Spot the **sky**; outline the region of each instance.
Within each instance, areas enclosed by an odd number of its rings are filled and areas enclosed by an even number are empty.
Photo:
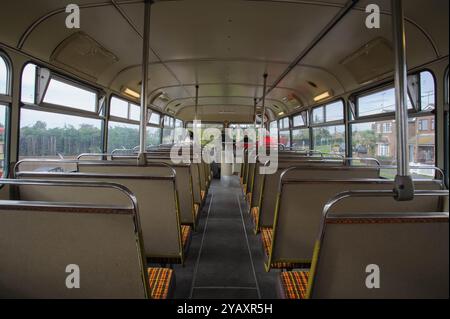
[[[0,94],[5,94],[6,92],[6,77],[7,75],[6,70],[6,66],[4,61],[3,58],[0,57]]]

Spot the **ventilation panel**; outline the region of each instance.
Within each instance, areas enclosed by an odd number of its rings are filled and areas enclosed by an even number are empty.
[[[68,67],[80,73],[82,73],[96,80],[108,67],[119,61],[117,57],[84,32],[77,32],[68,37],[59,44],[50,57],[51,62],[61,66]]]
[[[394,59],[393,50],[390,42],[383,38],[376,38],[368,43],[346,58],[340,63],[347,68],[358,84],[363,84],[379,78],[384,75],[393,71],[393,63]]]

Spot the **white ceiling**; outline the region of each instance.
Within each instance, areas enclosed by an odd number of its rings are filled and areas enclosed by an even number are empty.
[[[254,97],[262,97],[263,73],[268,72],[268,84],[271,85],[345,5],[346,0],[301,1],[189,0],[158,1],[152,6],[150,43],[152,50],[150,59],[149,84],[152,98],[164,91],[169,97],[169,101],[154,100],[154,105],[164,111],[171,110],[184,120],[193,118],[195,84],[199,84],[199,114],[210,120],[234,119],[240,121],[251,121]],[[373,39],[382,38],[391,41],[390,0],[361,0],[270,93],[266,105],[277,113],[281,110],[287,113],[295,111],[294,107],[298,105],[306,106],[312,104],[314,96],[330,89],[335,96],[356,89],[361,85],[341,62]],[[80,76],[116,91],[128,87],[138,91],[141,80],[141,63],[144,5],[141,0],[76,0],[81,7],[81,31],[119,59],[95,77],[80,72],[66,65],[61,67]],[[52,63],[52,54],[63,41],[79,30],[69,30],[64,27],[66,5],[73,2],[64,0],[22,0],[3,2],[0,14],[0,42]],[[407,35],[407,57],[410,68],[448,55],[448,1],[438,0],[404,0]],[[366,14],[363,9],[370,3],[378,3],[383,11],[380,29],[367,29],[364,25]],[[287,96],[297,98],[300,103],[286,103]]]

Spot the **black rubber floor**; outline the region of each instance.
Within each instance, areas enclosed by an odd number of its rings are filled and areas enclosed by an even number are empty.
[[[193,236],[189,252],[185,266],[175,266],[177,280],[175,298],[218,299],[230,299],[234,298],[245,299],[276,298],[275,283],[276,272],[266,273],[263,266],[263,256],[260,239],[251,232],[250,218],[248,211],[248,206],[244,199],[237,176],[225,177],[220,180],[213,180],[197,229]]]

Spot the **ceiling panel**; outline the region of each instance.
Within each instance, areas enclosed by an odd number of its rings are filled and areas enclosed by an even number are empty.
[[[311,4],[293,5],[281,2],[251,1],[189,0],[191,1],[177,1],[157,2],[152,8],[151,45],[164,60],[185,59],[197,59],[206,57],[219,58],[237,57],[290,62],[314,37],[339,10],[335,7],[320,7]],[[321,15],[316,14],[319,7]]]

